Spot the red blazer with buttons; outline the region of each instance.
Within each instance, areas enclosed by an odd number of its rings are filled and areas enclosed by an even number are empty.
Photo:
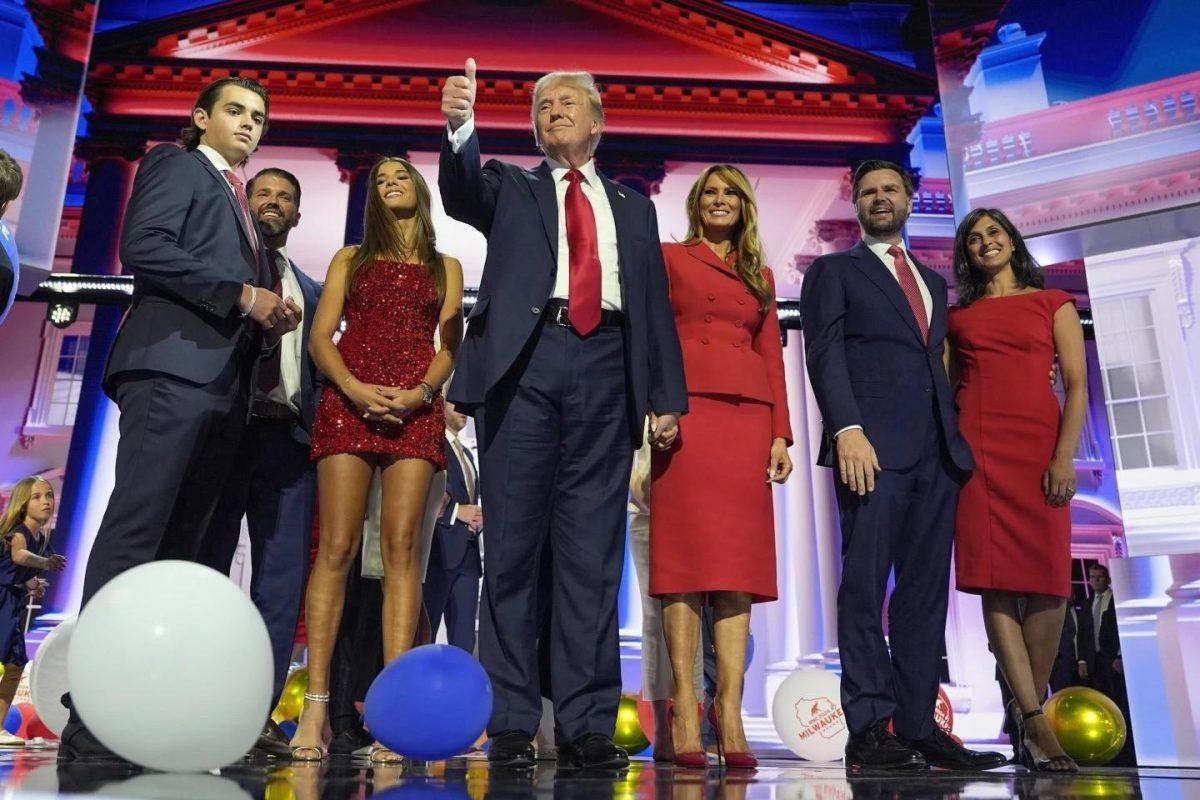
[[[772,405],[772,436],[792,442],[779,324],[774,296],[774,279],[770,269],[764,268],[772,293],[772,300],[764,313],[759,311],[757,298],[750,292],[731,266],[735,253],[730,254],[730,263],[725,263],[702,241],[688,243],[663,243],[662,248],[669,282],[670,298],[682,348],[686,386],[689,394],[719,394],[739,396]]]

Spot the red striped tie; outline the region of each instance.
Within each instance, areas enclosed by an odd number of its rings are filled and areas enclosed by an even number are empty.
[[[921,333],[923,341],[928,343],[929,336],[927,312],[913,271],[906,259],[903,248],[896,244],[888,248],[887,253],[892,256],[897,276],[902,290],[909,304]]]

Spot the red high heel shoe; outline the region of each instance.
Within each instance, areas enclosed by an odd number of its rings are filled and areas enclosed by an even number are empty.
[[[755,770],[759,764],[757,759],[751,752],[724,752],[723,738],[717,714],[717,701],[714,697],[713,703],[709,706],[708,717],[716,735],[719,757],[721,761],[727,768],[734,769]]]
[[[673,757],[674,766],[678,767],[692,769],[706,769],[708,765],[707,753],[702,750],[693,752],[680,752],[676,750]],[[668,722],[671,727],[673,736],[674,706],[668,709]]]

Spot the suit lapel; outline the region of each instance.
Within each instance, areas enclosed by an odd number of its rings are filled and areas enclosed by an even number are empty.
[[[247,230],[239,207],[231,186],[225,176],[221,174],[208,158],[198,150],[192,150],[191,153],[220,185],[234,215],[238,222],[238,227],[253,253],[258,253],[258,245],[253,233]]]
[[[597,172],[597,176],[605,190],[613,217],[618,249],[618,270],[621,278],[620,282],[622,299],[624,305],[625,286],[629,285],[629,272],[634,262],[628,249],[631,245],[629,231],[633,228],[628,218],[628,205],[624,187],[614,182]]]
[[[924,283],[930,295],[931,309],[929,324],[929,343],[939,341],[945,334],[947,323],[945,303],[940,301],[940,292],[934,290],[939,284],[940,276],[932,270],[919,263],[910,252],[910,259]]]
[[[698,240],[693,243],[685,243],[684,246],[692,257],[708,266],[713,268],[728,276],[737,278],[736,274],[728,264],[722,261],[720,257],[701,241]]]
[[[531,171],[525,171],[526,179],[535,198],[552,255],[552,263],[557,265],[559,233],[558,228],[558,213],[557,202],[552,173],[548,165],[543,161],[538,167]]]
[[[850,252],[855,266],[881,290],[923,345],[925,343],[911,308],[897,280],[878,257],[860,240]]]

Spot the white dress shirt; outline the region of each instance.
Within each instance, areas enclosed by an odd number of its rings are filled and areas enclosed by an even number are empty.
[[[199,144],[196,149],[208,158],[213,165],[222,175],[228,181],[228,176],[225,175],[225,171],[232,171],[232,168],[221,154],[213,148],[204,144]]]
[[[878,257],[898,284],[899,279],[895,264],[895,260],[887,251],[893,244],[878,239],[869,235],[864,235],[863,241],[874,255]],[[917,269],[909,252],[902,241],[898,245],[904,252],[905,259],[910,267],[921,295],[926,314],[927,326],[931,319],[933,306],[931,294],[923,278]],[[862,430],[862,426],[857,424],[844,427],[834,434],[834,440],[842,433],[849,430]]]
[[[445,431],[446,439],[458,459],[460,468],[463,473],[470,504],[478,504],[478,473],[467,451],[471,446],[448,428]],[[451,520],[457,520],[457,515],[461,504],[453,503],[451,509]]]
[[[596,172],[594,159],[590,159],[578,169],[585,176],[580,185],[592,208],[596,223],[598,250],[601,267],[601,295],[602,307],[614,310],[622,310],[617,238],[614,218],[605,187]],[[570,183],[563,179],[570,167],[547,156],[545,162],[552,174],[557,202],[557,222],[558,236],[556,280],[551,297],[566,300],[569,294],[569,248],[566,226],[565,195]],[[455,131],[448,130],[451,148],[456,154],[474,131],[473,116]]]
[[[301,384],[302,364],[304,353],[302,338],[303,326],[282,335],[280,342],[280,383],[270,393],[266,399],[289,406],[293,411],[299,413]],[[291,297],[300,308],[302,313],[306,313],[303,293],[286,252],[286,246],[277,249],[276,265],[280,272],[282,287],[282,295],[285,299]]]

